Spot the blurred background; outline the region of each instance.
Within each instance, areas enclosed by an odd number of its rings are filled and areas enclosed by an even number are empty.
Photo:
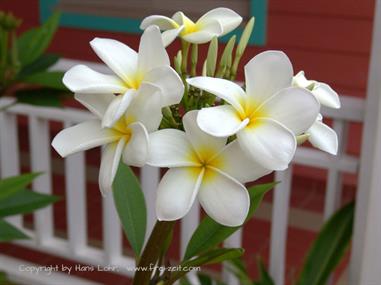
[[[0,10],[11,12],[22,20],[18,33],[39,25],[48,19],[54,10],[62,11],[60,25],[47,50],[50,53],[59,55],[62,59],[58,63],[63,66],[84,61],[100,63],[99,59],[91,49],[88,43],[95,37],[116,38],[137,51],[140,36],[139,23],[146,16],[154,14],[170,16],[175,12],[181,10],[192,19],[196,19],[212,8],[223,6],[232,9],[244,17],[244,24],[253,15],[256,20],[254,32],[239,69],[238,80],[243,80],[243,66],[255,55],[265,50],[282,50],[290,57],[295,73],[304,69],[307,78],[327,83],[341,95],[362,99],[366,97],[366,91],[375,1],[341,0],[298,1],[266,0],[152,0],[148,1],[90,0],[77,1],[71,0],[0,0]],[[307,165],[295,164],[293,168],[286,250],[285,280],[289,284],[296,278],[308,248],[322,224],[324,217],[329,159],[328,154],[320,153],[328,162],[319,165],[313,164]],[[255,256],[260,254],[267,265],[269,261],[270,235],[274,193],[269,193],[252,221],[246,226],[243,236],[243,246],[246,250],[245,259],[252,277],[257,276]],[[104,234],[102,218],[102,200],[97,184],[99,157],[99,150],[92,150],[85,153],[86,175],[86,214],[88,243],[96,247],[101,247]],[[64,161],[52,150],[51,154],[51,188],[53,193],[64,198],[53,205],[54,236],[67,238],[68,231]],[[78,260],[60,257],[54,254],[16,244],[0,244],[0,253],[38,264],[77,264]],[[355,118],[346,121],[341,154],[346,160],[357,161],[361,147],[362,122]],[[21,172],[27,172],[31,170],[28,118],[20,114],[17,118],[19,160]],[[338,204],[343,204],[355,198],[358,177],[356,171],[340,171],[340,178],[336,179],[339,197]],[[105,284],[129,284],[128,278],[118,273],[98,272],[77,272],[73,275]],[[348,264],[349,254],[340,265],[334,277],[338,284],[347,284],[345,274]],[[69,94],[60,98],[60,104],[65,107],[82,108]],[[49,134],[51,139],[63,126],[62,122],[50,121]],[[174,259],[179,257],[180,238],[178,233],[171,251]],[[34,229],[34,219],[32,215],[26,215],[22,221],[27,228]],[[171,59],[180,47],[180,42],[175,42],[167,48]],[[208,46],[203,44],[198,53],[205,54]],[[124,239],[125,252],[129,252],[128,242]],[[271,175],[261,180],[271,181],[275,178]],[[332,121],[327,119],[328,124],[332,125]]]

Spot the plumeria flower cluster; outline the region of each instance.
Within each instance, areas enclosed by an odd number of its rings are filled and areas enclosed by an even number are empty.
[[[66,86],[75,93],[75,98],[95,115],[94,119],[63,130],[53,139],[52,146],[63,156],[103,145],[99,182],[103,195],[112,190],[112,184],[121,160],[127,165],[139,167],[146,165],[168,168],[157,189],[156,213],[159,220],[168,221],[180,219],[186,215],[195,201],[199,201],[206,213],[219,223],[228,226],[238,226],[243,224],[249,211],[250,199],[245,184],[277,170],[285,170],[294,157],[299,136],[307,135],[314,146],[334,154],[337,148],[337,139],[334,131],[321,122],[320,104],[336,108],[341,107],[337,95],[328,85],[305,79],[303,72],[295,75],[289,58],[282,51],[266,51],[255,56],[244,67],[245,79],[244,88],[234,81],[237,68],[253,27],[253,20],[249,21],[244,30],[233,57],[234,35],[226,46],[217,65],[218,46],[217,37],[227,34],[241,24],[242,18],[230,9],[218,8],[207,13],[194,22],[180,12],[175,13],[172,18],[161,16],[150,16],[143,20],[140,28],[145,29],[141,38],[138,52],[115,40],[95,38],[90,44],[94,51],[111,70],[110,74],[101,74],[83,65],[75,66],[67,72],[63,80]],[[210,42],[208,53],[201,76],[195,74],[198,59],[197,45]],[[184,43],[174,59],[174,69],[170,65],[170,60],[164,47],[177,38]],[[189,45],[192,45],[191,62],[191,76],[187,67]]]

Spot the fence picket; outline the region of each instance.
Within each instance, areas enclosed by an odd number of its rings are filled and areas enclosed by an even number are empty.
[[[85,160],[85,156],[83,152],[79,152],[70,156],[65,159],[65,173],[66,195],[66,201],[69,247],[72,254],[75,254],[86,246],[87,240],[87,229],[86,198],[86,183]],[[64,128],[70,127],[73,124],[69,121],[65,121]]]
[[[48,121],[34,116],[29,116],[29,133],[30,143],[31,165],[31,170],[34,172],[42,172],[43,174],[35,179],[33,183],[33,190],[45,194],[51,194],[52,190],[51,173],[51,160],[50,156],[51,150],[49,130],[49,125]],[[53,235],[53,211],[52,206],[49,206],[35,212],[34,213],[34,219],[36,234],[36,239],[38,244],[42,244],[50,239]]]
[[[281,182],[275,187],[274,192],[273,206],[271,230],[270,253],[270,273],[273,278],[276,285],[284,285],[285,273],[286,247],[288,224],[289,203],[291,191],[292,177],[292,165],[284,171],[275,173],[275,181]]]

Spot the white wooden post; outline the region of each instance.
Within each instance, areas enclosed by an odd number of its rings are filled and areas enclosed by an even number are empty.
[[[367,90],[367,97],[360,165],[360,174],[356,200],[355,224],[354,231],[350,273],[350,285],[373,285],[380,284],[381,276],[381,211],[381,177],[380,173],[381,165],[381,0],[376,0],[375,12],[373,28],[373,34],[368,83]]]
[[[120,221],[116,209],[112,192],[108,194],[102,198],[103,217],[103,242],[105,258],[105,263],[111,264],[115,264],[122,254],[122,231]]]
[[[18,175],[20,172],[20,164],[19,157],[18,138],[17,115],[8,113],[5,110],[0,112],[0,162],[1,178]],[[21,227],[22,223],[22,215],[18,215],[7,218],[7,221],[11,222],[15,226]],[[9,105],[11,102],[4,101],[5,106]],[[0,108],[3,106],[0,104]]]
[[[65,159],[65,172],[66,194],[67,221],[68,227],[69,247],[73,255],[77,254],[77,252],[85,247],[87,242],[87,217],[86,210],[87,206],[86,201],[86,183],[85,160],[85,156],[83,152],[79,152],[70,156]],[[67,121],[63,127],[67,128],[71,126],[71,122]]]
[[[242,247],[242,243],[243,233],[242,229],[240,229],[227,239],[224,243],[224,247],[229,248],[233,248]],[[225,264],[224,263],[223,270],[223,275],[222,275],[224,283],[231,285],[239,285],[239,281],[232,272],[229,271],[229,266]]]
[[[33,172],[40,172],[44,173],[33,181],[33,190],[45,194],[51,194],[52,189],[51,176],[51,160],[50,156],[51,150],[51,141],[49,133],[49,124],[47,120],[39,118],[35,116],[29,116],[29,134],[30,142],[31,164],[31,168]],[[49,240],[53,235],[53,211],[52,206],[49,206],[34,212],[34,219],[36,234],[37,243],[42,244]]]
[[[276,172],[275,180],[280,182],[274,189],[273,209],[272,216],[271,232],[270,255],[270,273],[276,285],[284,285],[285,273],[286,251],[287,234],[288,226],[289,203],[291,191],[292,175],[292,165],[287,170],[280,172]]]

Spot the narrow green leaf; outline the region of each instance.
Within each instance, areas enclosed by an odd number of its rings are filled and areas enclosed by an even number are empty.
[[[186,253],[185,251],[184,259],[188,259],[217,245],[222,242],[228,237],[238,230],[241,227],[229,227],[219,224],[209,217],[207,217],[202,220],[200,224],[193,234],[187,246]],[[247,220],[251,219],[255,211],[259,205],[263,198],[266,192],[273,188],[276,183],[270,183],[266,184],[258,185],[252,187],[248,190],[249,192],[251,202],[248,217],[247,215]]]
[[[146,228],[146,208],[144,196],[138,180],[135,175],[129,167],[122,163],[120,163],[113,185],[113,192],[116,208],[125,233],[130,244],[136,255],[139,256],[144,243]]]
[[[253,285],[275,285],[275,283],[267,271],[263,262],[261,258],[259,258],[257,264],[259,269],[260,275],[260,280],[253,283]]]
[[[27,173],[29,174],[24,174],[22,175],[9,177],[4,179],[0,180],[0,200],[1,200],[17,192],[22,190],[33,181],[36,177],[40,175],[42,173]]]
[[[4,199],[0,200],[0,217],[12,216],[12,215],[28,213],[32,212],[37,209],[44,207],[55,202],[59,200],[59,197],[56,196],[43,194],[24,189],[24,190],[19,191],[8,197]]]
[[[32,75],[32,74],[47,70],[50,67],[58,61],[59,57],[58,55],[52,54],[43,54],[33,62],[22,68],[22,69],[18,75],[18,80],[26,76]]]
[[[20,62],[23,67],[33,62],[42,55],[49,45],[58,26],[59,21],[60,17],[60,13],[55,12],[46,22],[39,27],[31,29],[27,31],[20,36],[17,41],[18,53]]]
[[[213,37],[209,45],[206,62],[207,62],[206,66],[206,70],[207,76],[214,76],[215,72],[217,59],[218,51],[218,41],[217,37]]]
[[[354,202],[353,202],[346,205],[336,212],[324,225],[317,238],[310,249],[304,264],[301,274],[297,283],[299,285],[322,285],[326,284],[328,278],[340,261],[349,245],[352,236],[354,213]]]
[[[241,248],[220,248],[214,249],[209,251],[202,254],[196,258],[189,260],[187,260],[181,263],[178,268],[179,270],[174,272],[170,280],[164,284],[172,284],[179,279],[188,273],[190,269],[196,267],[225,262],[223,261],[234,259],[240,257],[245,251]]]
[[[68,98],[73,96],[71,94],[62,90],[47,88],[40,88],[36,89],[26,89],[18,90],[15,94],[19,103],[24,103],[33,105],[53,107],[58,107],[62,106],[63,99]]]
[[[18,239],[27,239],[30,238],[18,229],[9,223],[3,220],[0,220],[0,242],[7,242]]]
[[[252,282],[248,273],[245,265],[242,259],[239,258],[230,260],[226,263],[228,270],[234,274],[239,281],[239,284],[242,285],[252,285]]]
[[[43,71],[41,72],[32,74],[28,76],[22,78],[20,81],[25,83],[34,84],[42,87],[46,87],[61,90],[67,90],[67,89],[63,83],[62,80],[64,73],[65,72],[55,71]]]
[[[197,276],[199,280],[201,285],[213,285],[213,279],[208,275],[204,273],[198,273]]]

